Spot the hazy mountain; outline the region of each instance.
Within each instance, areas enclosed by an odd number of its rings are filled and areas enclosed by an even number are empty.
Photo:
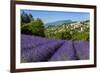
[[[52,22],[45,24],[45,28],[46,27],[50,25],[55,26],[64,24],[66,24],[64,23],[69,24],[73,22],[70,20],[62,20],[58,21]]]

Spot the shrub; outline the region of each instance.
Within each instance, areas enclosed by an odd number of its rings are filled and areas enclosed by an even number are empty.
[[[40,36],[44,36],[44,29],[43,22],[39,19],[32,21],[31,22],[26,24],[22,26],[21,27],[21,33],[25,34],[34,35]]]

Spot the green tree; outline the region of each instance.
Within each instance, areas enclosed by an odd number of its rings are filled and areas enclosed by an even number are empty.
[[[25,23],[29,23],[30,21],[29,15],[23,11],[21,14],[21,24]]]
[[[34,19],[31,13],[28,15],[30,20],[31,21],[35,20]]]
[[[29,23],[35,19],[33,17],[32,14],[28,14],[23,11],[21,14],[21,25],[28,23]]]
[[[45,36],[44,31],[44,25],[41,19],[37,18],[39,19],[34,20],[29,23],[26,24],[21,27],[21,33],[33,35],[40,36],[44,37]]]

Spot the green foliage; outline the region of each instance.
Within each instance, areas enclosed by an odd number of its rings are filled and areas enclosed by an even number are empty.
[[[37,20],[31,21],[31,22],[26,24],[21,27],[21,33],[33,35],[40,36],[42,36],[43,38],[44,34],[44,28],[42,20],[38,18]]]
[[[29,14],[28,16],[30,20],[31,21],[35,19],[33,17],[32,14]]]
[[[89,40],[89,33],[85,32],[80,32],[82,33],[77,33],[72,36],[72,40],[86,40],[84,41]]]
[[[62,39],[66,40],[65,39],[71,40],[72,36],[71,36],[70,32],[66,31],[64,34],[63,32]]]
[[[49,38],[53,38],[67,40],[65,39],[70,40],[88,40],[89,42],[89,28],[90,30],[89,25],[90,23],[89,22],[91,21],[87,20],[81,23],[83,24],[82,29],[83,29],[82,31],[80,26],[80,28],[75,28],[69,24],[64,24],[55,26],[53,25],[49,25],[48,27],[44,27],[44,23],[43,22],[40,18],[34,19],[32,15],[33,14],[28,14],[24,12],[22,12],[21,15],[21,33],[26,34],[40,36]],[[75,23],[77,22],[72,22]]]
[[[84,22],[84,23],[82,27],[83,30],[82,31],[80,26],[80,28],[74,28],[71,26],[67,24],[68,25],[65,24],[61,26],[58,27],[58,26],[47,27],[45,31],[45,33],[46,37],[51,38],[63,39],[66,40],[66,39],[69,40],[85,40],[89,41],[89,28],[90,30],[89,26],[89,22],[88,21]]]
[[[21,25],[28,23],[32,22],[30,21],[33,20],[34,20],[32,14],[28,14],[23,11],[21,14]]]
[[[62,33],[55,33],[57,34],[53,35],[53,38],[60,39],[62,39]],[[51,36],[51,38],[52,38],[52,37]]]

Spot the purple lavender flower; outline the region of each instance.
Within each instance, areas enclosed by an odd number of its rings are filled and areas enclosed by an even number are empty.
[[[45,38],[36,36],[28,35],[23,35],[22,33],[21,38],[21,62],[37,62],[52,61],[61,61],[74,60],[81,59],[79,60],[89,59],[89,42],[85,41],[77,41],[63,40],[51,38]]]
[[[22,50],[21,53],[21,58],[25,60],[27,62],[36,62],[43,61],[47,61],[57,49],[61,46],[64,41],[62,40],[50,39],[50,41],[49,42],[42,45],[38,46],[34,48]]]
[[[89,59],[89,42],[87,41],[75,41],[74,43],[74,47],[76,51],[77,57],[81,60]]]
[[[49,60],[50,61],[58,61],[71,60],[75,60],[76,58],[76,54],[74,50],[72,41],[66,41],[55,53]]]
[[[41,45],[48,42],[49,41],[51,41],[49,39],[45,38],[38,37],[29,35],[23,35],[22,33],[21,38],[21,48],[25,50],[26,48],[29,49],[35,47],[39,45]]]

